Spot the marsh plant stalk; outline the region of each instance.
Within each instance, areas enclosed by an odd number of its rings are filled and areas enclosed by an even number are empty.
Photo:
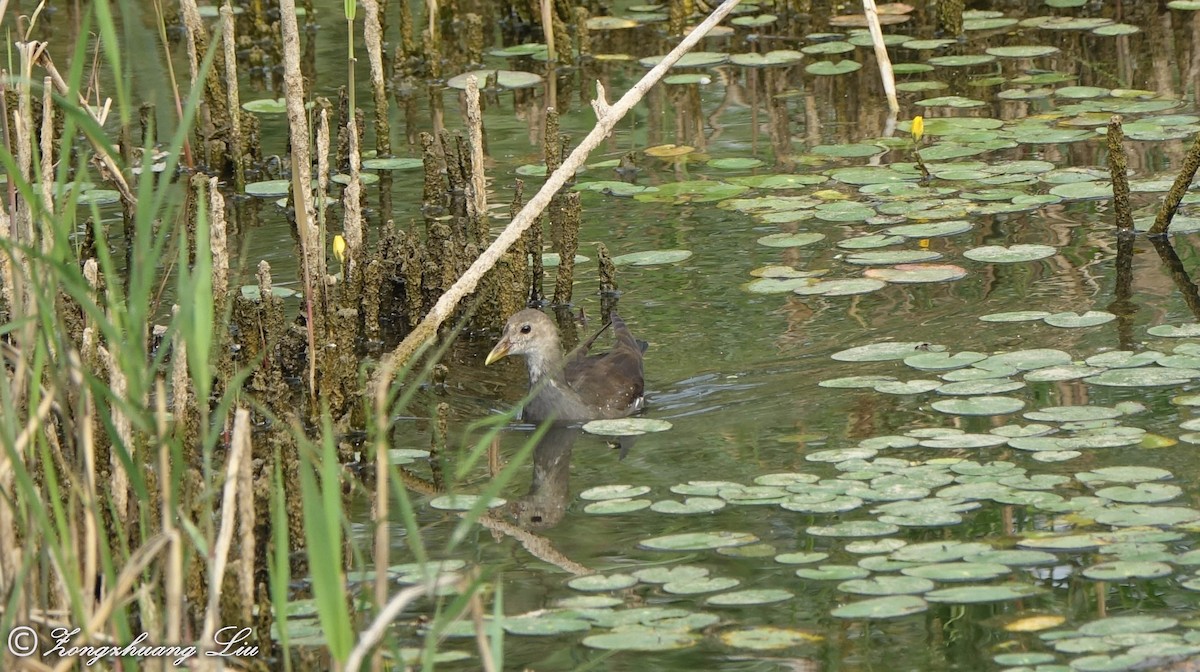
[[[388,389],[396,373],[421,346],[431,340],[442,323],[449,318],[461,300],[475,289],[481,279],[510,247],[534,224],[556,194],[584,163],[590,153],[610,134],[617,123],[628,113],[683,55],[687,53],[739,4],[741,0],[726,0],[695,28],[666,56],[613,105],[607,103],[603,86],[597,83],[597,98],[591,102],[597,117],[596,125],[513,219],[504,230],[447,291],[443,293],[429,312],[398,346],[383,357],[372,381],[376,412],[386,411]]]
[[[295,0],[280,0],[281,24],[283,47],[284,85],[291,151],[292,187],[297,228],[301,245],[307,324],[308,366],[307,379],[311,399],[316,397],[316,358],[315,307],[317,283],[324,278],[323,249],[316,226],[316,215],[311,194],[311,177],[310,128],[306,114],[303,75],[300,62],[300,38],[296,15]]]
[[[898,103],[894,73],[882,31],[875,0],[863,0],[864,11],[867,21],[886,97],[888,101],[889,109],[893,118],[899,113],[900,107]]]

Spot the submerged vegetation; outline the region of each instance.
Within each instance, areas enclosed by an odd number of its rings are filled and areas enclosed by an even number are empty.
[[[1192,281],[1193,181],[1200,154],[1195,74],[1169,65],[1194,62],[1200,2],[1125,9],[1065,0],[968,10],[955,1],[924,9],[867,2],[862,16],[804,0],[703,3],[487,2],[235,3],[210,5],[0,8],[10,47],[1,78],[0,337],[5,360],[0,395],[0,633],[11,633],[0,667],[67,668],[89,657],[51,648],[57,638],[78,646],[171,645],[178,659],[209,649],[252,669],[389,668],[576,669],[628,651],[655,652],[648,666],[692,670],[700,660],[744,658],[749,665],[880,664],[903,648],[922,669],[1120,670],[1190,664],[1200,656],[1195,498],[1186,446],[1199,443],[1200,298]],[[505,386],[479,372],[485,345],[507,317],[528,306],[553,307],[568,350],[588,312],[610,316],[619,297],[636,332],[667,340],[648,352],[649,416],[511,430]],[[138,656],[91,651],[111,667],[141,668]],[[576,444],[619,447],[573,466]],[[1144,45],[1156,81],[1136,77]],[[161,82],[169,105],[141,100]],[[263,257],[248,242],[271,231]]]

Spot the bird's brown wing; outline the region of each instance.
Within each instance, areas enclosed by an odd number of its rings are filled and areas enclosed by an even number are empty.
[[[642,347],[632,335],[622,319],[614,313],[611,322],[616,340],[614,346],[608,353],[588,356],[579,353],[569,360],[565,372],[567,382],[586,405],[597,410],[597,417],[621,417],[641,408],[644,386]],[[590,346],[594,337],[584,344]]]

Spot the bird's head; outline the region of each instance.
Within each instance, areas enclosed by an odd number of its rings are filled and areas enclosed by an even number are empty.
[[[544,360],[558,353],[560,348],[558,331],[556,325],[546,314],[534,309],[526,309],[515,314],[507,321],[500,339],[484,361],[486,366],[509,355],[519,355]]]

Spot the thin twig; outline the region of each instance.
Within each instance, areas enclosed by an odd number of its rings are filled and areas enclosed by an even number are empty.
[[[376,617],[367,630],[361,633],[357,643],[348,657],[343,672],[358,672],[366,656],[382,639],[388,628],[401,613],[415,600],[443,586],[456,582],[460,577],[453,574],[447,574],[439,577],[431,582],[408,587],[393,596]]]

